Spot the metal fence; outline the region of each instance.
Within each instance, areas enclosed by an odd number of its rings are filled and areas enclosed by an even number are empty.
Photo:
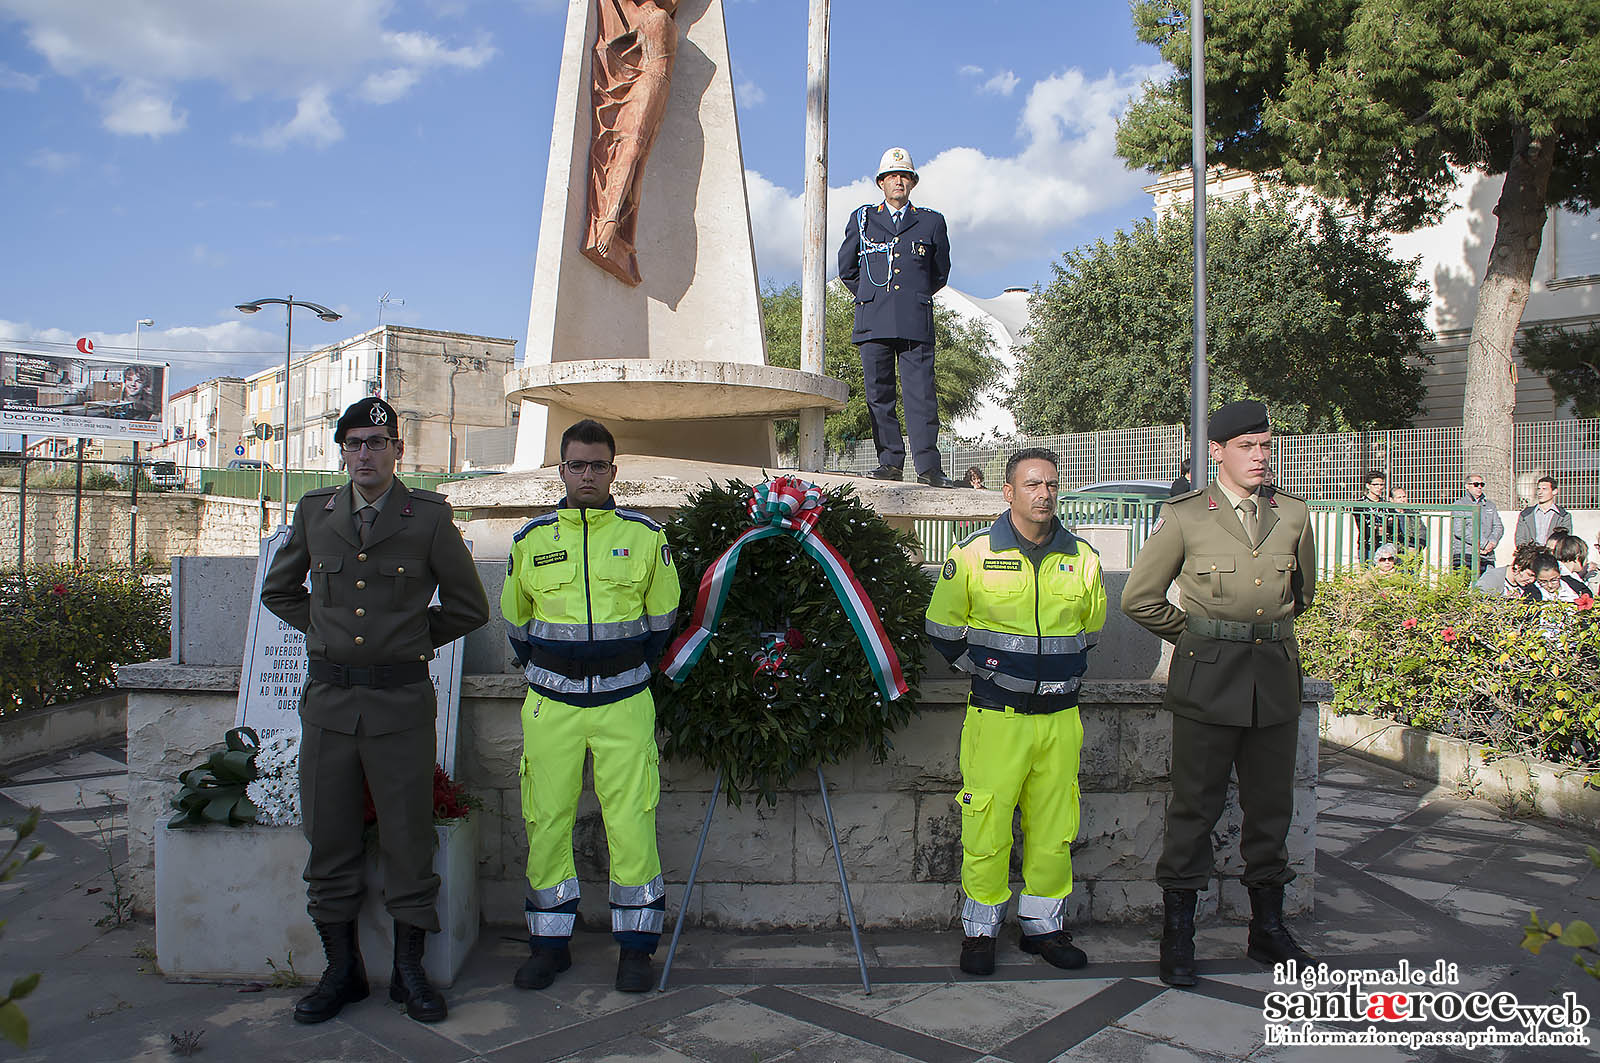
[[[1313,502],[1309,504],[1317,552],[1318,577],[1367,565],[1379,544],[1395,542],[1407,567],[1429,577],[1452,571],[1455,566],[1454,540],[1458,533],[1467,544],[1480,541],[1480,511],[1476,506],[1374,504],[1346,502]],[[1164,500],[1137,496],[1091,494],[1062,497],[1057,515],[1069,529],[1088,525],[1125,528],[1128,536],[1127,556],[1131,562],[1152,531]],[[914,522],[926,563],[942,564],[952,547],[970,534],[987,526],[989,521],[921,520]]]
[[[1453,503],[1462,496],[1462,426],[1381,431],[1277,436],[1273,464],[1275,482],[1289,492],[1318,501],[1355,500],[1362,495],[1366,473],[1375,469],[1384,472],[1391,487],[1405,487],[1410,503],[1437,506]],[[1022,436],[978,446],[945,439],[940,445],[949,475],[958,478],[972,465],[981,468],[989,485],[999,484],[1008,455],[1024,447],[1045,447],[1061,455],[1060,478],[1064,491],[1103,481],[1173,480],[1188,450],[1186,425],[1167,425],[1068,435]],[[1493,500],[1502,509],[1520,508],[1533,502],[1533,485],[1538,476],[1553,475],[1560,485],[1560,502],[1569,508],[1600,508],[1600,419],[1516,424],[1513,433],[1514,498]],[[871,441],[861,441],[831,459],[829,467],[859,474],[877,466],[876,453]]]

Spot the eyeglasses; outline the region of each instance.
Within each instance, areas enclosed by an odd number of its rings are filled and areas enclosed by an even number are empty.
[[[1466,486],[1481,488],[1485,486],[1485,481],[1468,481]]]
[[[1560,587],[1561,582],[1559,575],[1546,578],[1537,578],[1536,582],[1541,586],[1552,589]]]
[[[381,453],[387,450],[392,438],[384,435],[362,439],[346,439],[340,442],[340,447],[343,452],[352,454],[359,453],[364,446],[370,453]]]
[[[587,470],[592,472],[597,476],[602,476],[612,468],[612,462],[604,460],[585,461],[581,460],[570,460],[562,463],[567,472],[575,476],[580,476]]]
[[[1381,564],[1384,563],[1393,564],[1397,563],[1397,558],[1390,556],[1376,557],[1376,562]]]

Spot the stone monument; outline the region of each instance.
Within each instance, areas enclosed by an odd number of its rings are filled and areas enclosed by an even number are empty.
[[[571,0],[549,157],[524,363],[507,377],[507,398],[522,403],[514,467],[528,470],[556,462],[560,431],[582,417],[596,417],[613,430],[621,453],[772,467],[777,461],[771,419],[810,408],[837,409],[849,398],[846,384],[829,378],[767,365],[751,227],[721,0]]]

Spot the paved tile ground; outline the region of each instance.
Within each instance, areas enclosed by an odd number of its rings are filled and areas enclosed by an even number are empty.
[[[1243,927],[1207,925],[1198,936],[1203,982],[1193,991],[1168,990],[1155,978],[1155,928],[1087,928],[1076,936],[1094,962],[1082,972],[1059,972],[1017,950],[1014,935],[1002,939],[999,970],[991,980],[967,980],[955,968],[955,934],[871,933],[863,935],[874,991],[863,994],[848,933],[750,936],[686,929],[668,993],[626,996],[610,989],[616,955],[607,933],[579,934],[574,966],[551,991],[527,994],[508,984],[526,949],[515,927],[488,927],[449,999],[450,1019],[431,1028],[412,1022],[382,991],[320,1027],[298,1026],[289,1018],[295,988],[168,983],[154,967],[154,926],[142,918],[121,927],[99,925],[116,903],[109,865],[124,860],[125,766],[120,748],[85,750],[0,778],[0,822],[39,804],[48,815],[39,835],[48,853],[0,889],[0,987],[25,971],[43,971],[41,987],[25,1001],[34,1040],[25,1052],[0,1043],[0,1060],[173,1060],[172,1034],[199,1033],[199,1059],[484,1061],[513,1060],[836,1063],[986,1063],[1391,1060],[1600,1060],[1600,985],[1577,970],[1558,949],[1536,959],[1518,947],[1527,910],[1537,906],[1547,918],[1600,917],[1600,878],[1583,856],[1590,839],[1326,750],[1322,759],[1316,917],[1295,930],[1312,952],[1336,967],[1390,968],[1403,958],[1424,967],[1441,958],[1459,964],[1461,989],[1512,992],[1522,1004],[1547,1003],[1570,989],[1589,1010],[1590,1047],[1495,1048],[1289,1047],[1267,1044],[1261,1006],[1272,976],[1242,956]],[[12,835],[0,828],[0,852]]]

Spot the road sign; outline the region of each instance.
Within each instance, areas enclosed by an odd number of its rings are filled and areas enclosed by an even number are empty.
[[[199,450],[203,450],[206,446],[206,440],[202,437],[193,437],[191,441],[194,447]]]
[[[273,426],[271,423],[263,422],[255,425],[255,430],[257,438],[264,441],[270,441],[273,437]]]
[[[246,453],[246,449],[243,444],[238,444],[234,449],[235,455],[242,456]]]

